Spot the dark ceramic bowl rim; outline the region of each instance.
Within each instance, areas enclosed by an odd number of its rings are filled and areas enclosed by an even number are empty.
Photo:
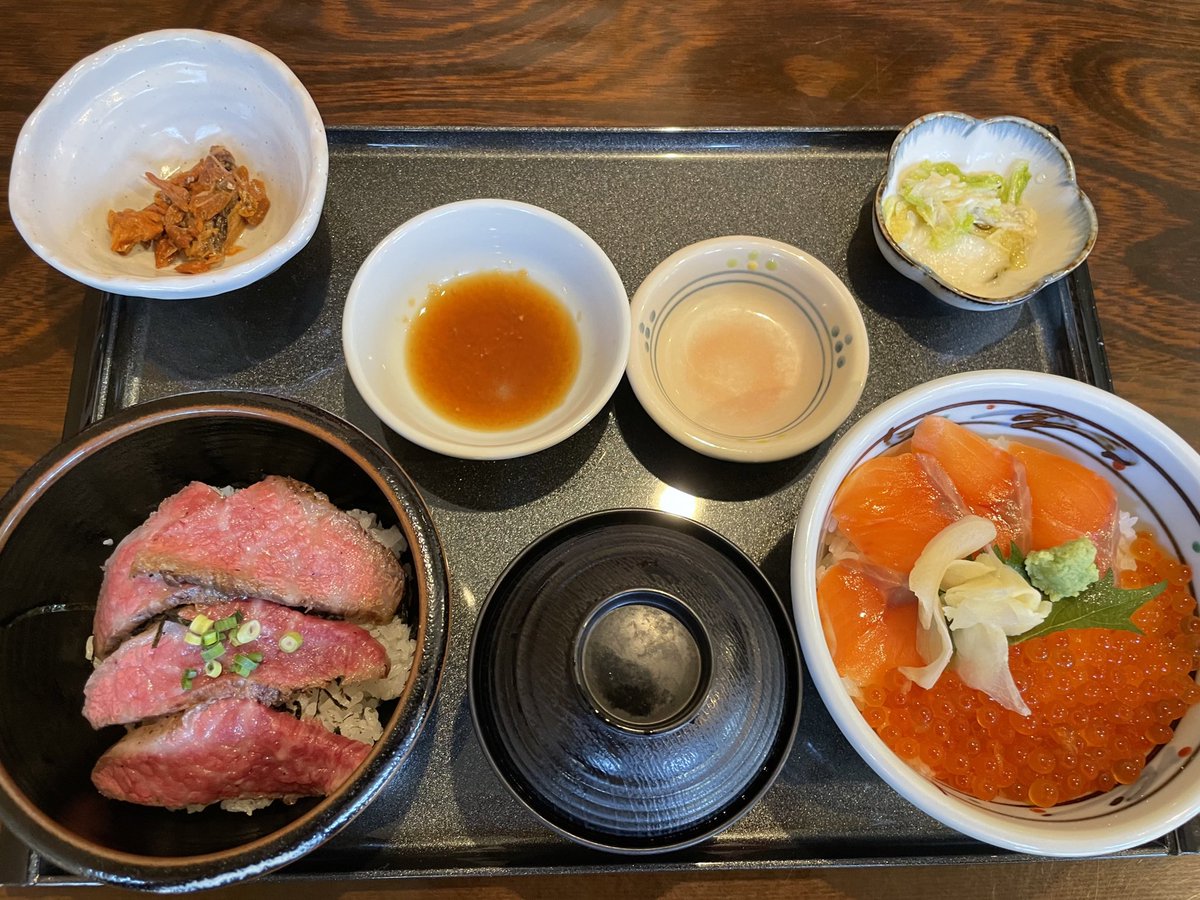
[[[656,509],[630,507],[603,510],[577,516],[549,529],[536,537],[513,557],[497,578],[480,608],[470,643],[467,674],[469,708],[476,738],[492,770],[520,804],[553,832],[575,843],[589,848],[627,856],[662,855],[695,846],[725,831],[749,813],[775,782],[788,760],[798,732],[803,695],[803,665],[796,631],[778,593],[762,571],[737,545],[714,529],[689,517]],[[708,827],[675,842],[643,847],[633,847],[598,841],[572,831],[547,817],[530,802],[502,770],[486,740],[480,717],[475,675],[481,630],[479,626],[497,595],[497,589],[515,569],[522,565],[545,544],[570,531],[587,525],[590,519],[599,521],[623,516],[671,527],[684,532],[698,533],[710,542],[714,541],[735,565],[753,577],[754,585],[775,624],[785,668],[794,677],[795,704],[784,708],[778,731],[784,740],[777,741],[759,774],[746,791],[731,799],[726,808],[738,807],[733,814],[719,816]]]
[[[28,845],[69,871],[121,886],[171,893],[214,888],[267,873],[296,860],[325,842],[357,816],[375,797],[408,756],[432,710],[446,657],[449,608],[447,566],[433,521],[416,488],[399,464],[369,436],[333,414],[302,402],[259,393],[214,391],[186,394],[140,404],[107,417],[50,451],[27,471],[0,500],[0,553],[28,510],[49,487],[82,460],[132,434],[170,422],[202,416],[224,416],[267,421],[304,431],[344,454],[368,476],[393,508],[412,554],[418,590],[424,589],[426,608],[416,630],[417,649],[409,679],[383,735],[354,776],[332,794],[282,828],[260,838],[223,851],[193,856],[163,857],[119,852],[76,835],[47,816],[17,787],[6,768],[0,764],[0,818]]]

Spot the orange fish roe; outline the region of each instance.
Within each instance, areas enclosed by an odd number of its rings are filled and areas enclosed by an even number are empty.
[[[1149,534],[1142,532],[1131,545],[1138,569],[1123,574],[1122,587],[1131,588],[1169,581],[1167,589],[1140,609],[1132,619],[1145,634],[1097,628],[1067,630],[1022,642],[1010,648],[1010,667],[1016,684],[1032,713],[1028,718],[1007,710],[982,692],[965,686],[953,671],[947,671],[930,691],[922,690],[894,669],[878,684],[866,687],[859,702],[866,720],[892,750],[939,781],[982,799],[1009,799],[1043,808],[1135,781],[1153,748],[1171,740],[1174,724],[1189,707],[1200,702],[1200,688],[1192,675],[1200,664],[1200,626],[1195,599],[1187,591],[1192,572],[1162,550]]]

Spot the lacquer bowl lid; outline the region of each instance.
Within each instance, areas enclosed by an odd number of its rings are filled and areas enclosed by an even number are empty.
[[[741,817],[770,786],[788,754],[798,723],[801,680],[797,644],[781,602],[763,575],[744,554],[718,534],[692,520],[652,510],[616,510],[584,516],[548,532],[519,555],[498,580],[480,614],[471,649],[471,709],[477,732],[496,771],[523,803],[553,829],[581,844],[623,853],[654,853],[691,845],[718,833]]]

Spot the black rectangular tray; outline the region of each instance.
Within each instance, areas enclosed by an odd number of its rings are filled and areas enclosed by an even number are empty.
[[[871,342],[871,371],[861,402],[843,429],[884,399],[937,375],[988,368],[1022,368],[1063,374],[1112,389],[1086,267],[1016,309],[986,314],[951,311],[888,267],[871,235],[870,205],[895,129],[863,129],[669,130],[331,129],[329,186],[323,218],[310,245],[279,272],[237,293],[204,300],[156,301],[88,293],[66,430],[69,434],[115,410],[161,396],[212,388],[262,391],[307,400],[345,417],[391,450],[424,492],[442,537],[452,576],[453,629],[446,672],[434,714],[408,763],[378,800],[335,839],[276,877],[339,878],[726,868],[768,868],[962,862],[1021,857],[961,837],[910,806],[873,774],[843,739],[813,688],[806,684],[799,737],[779,781],[744,819],[705,845],[662,857],[619,857],[579,848],[552,833],[522,807],[492,773],[473,732],[466,699],[467,651],[477,608],[508,561],[537,535],[574,516],[612,507],[655,507],[666,485],[697,499],[693,515],[746,550],[786,599],[792,528],[812,472],[833,440],[795,459],[760,466],[717,462],[687,451],[655,427],[624,382],[602,414],[569,441],[526,460],[462,462],[428,452],[387,431],[371,413],[349,380],[340,348],[341,311],[352,277],[370,249],[399,223],[428,208],[459,199],[490,196],[522,200],[556,211],[586,230],[609,254],[631,295],[657,262],[687,243],[723,234],[759,234],[791,243],[819,258],[844,280],[861,305]],[[76,881],[5,834],[0,849],[0,875],[9,885]],[[1200,850],[1200,825],[1196,822],[1123,855],[1169,855]]]

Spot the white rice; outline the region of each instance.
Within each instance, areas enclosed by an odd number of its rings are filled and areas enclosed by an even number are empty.
[[[339,680],[330,685],[314,688],[294,696],[287,706],[302,719],[315,719],[329,731],[357,741],[373,744],[382,736],[383,728],[378,715],[380,702],[398,698],[407,680],[415,649],[408,624],[397,618],[383,625],[366,627],[372,636],[386,648],[390,663],[389,673],[385,678],[346,685]]]

